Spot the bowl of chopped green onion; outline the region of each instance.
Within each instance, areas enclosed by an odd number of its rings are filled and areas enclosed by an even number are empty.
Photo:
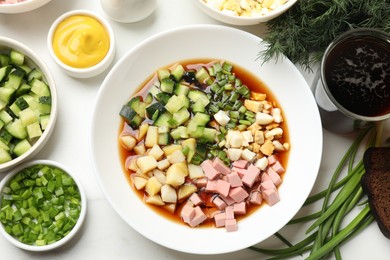
[[[74,237],[82,225],[86,214],[87,202],[85,193],[80,183],[72,173],[62,165],[56,162],[48,160],[35,160],[20,165],[11,171],[0,183],[0,233],[10,242],[16,246],[25,250],[34,251],[47,251],[61,246]]]
[[[38,153],[45,145],[49,139],[54,129],[57,116],[57,93],[54,79],[44,60],[26,45],[13,39],[5,37],[0,37],[0,145],[0,172],[9,171],[17,165],[22,163],[30,159]]]

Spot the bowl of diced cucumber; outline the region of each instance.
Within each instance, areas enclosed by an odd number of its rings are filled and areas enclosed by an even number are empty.
[[[4,37],[0,37],[0,173],[9,170],[20,163],[29,159],[42,149],[47,142],[54,128],[57,114],[57,97],[54,79],[44,61],[28,47],[21,43],[12,39]]]
[[[34,160],[22,164],[14,168],[0,183],[0,233],[10,242],[14,245],[22,249],[32,251],[45,251],[60,247],[74,237],[84,222],[87,204],[85,192],[74,174],[62,165],[56,162],[48,160]]]

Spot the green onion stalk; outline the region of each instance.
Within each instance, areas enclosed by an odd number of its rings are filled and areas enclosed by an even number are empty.
[[[319,259],[333,253],[336,260],[341,258],[340,246],[345,243],[367,227],[374,219],[365,196],[362,189],[360,180],[365,172],[364,166],[362,158],[358,159],[356,157],[360,148],[365,144],[365,149],[374,146],[380,146],[383,133],[384,122],[379,122],[374,125],[362,130],[358,135],[338,164],[326,189],[307,198],[303,207],[318,201],[322,201],[322,208],[318,211],[302,217],[292,219],[287,225],[291,225],[310,221],[312,222],[306,231],[306,237],[297,243],[292,244],[278,232],[274,235],[287,245],[287,248],[271,249],[261,248],[253,246],[248,248],[254,251],[272,256],[270,259],[283,259],[308,253],[307,259]],[[359,211],[345,227],[341,225],[343,221],[354,208]],[[346,170],[346,174],[342,179],[339,175]],[[334,195],[332,200],[331,195]]]

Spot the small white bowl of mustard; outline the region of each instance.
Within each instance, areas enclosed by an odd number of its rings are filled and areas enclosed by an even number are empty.
[[[85,10],[75,10],[63,14],[55,20],[49,30],[47,41],[49,52],[54,61],[70,76],[78,78],[88,78],[93,77],[101,73],[107,69],[113,60],[115,55],[115,39],[113,31],[109,23],[103,17],[93,12]]]

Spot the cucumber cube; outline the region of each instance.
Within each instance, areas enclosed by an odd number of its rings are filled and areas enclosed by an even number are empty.
[[[49,122],[50,116],[51,115],[41,115],[39,118],[40,125],[42,130],[45,130]]]
[[[20,156],[26,152],[31,148],[31,144],[26,140],[28,139],[23,139],[15,145],[13,152],[14,152],[16,156]]]
[[[19,112],[19,117],[23,125],[23,126],[27,127],[26,126],[36,122],[39,122],[39,117],[37,113],[29,107]]]
[[[34,122],[36,123],[31,124],[26,127],[27,133],[29,138],[31,139],[39,137],[42,135],[42,131],[39,122]]]
[[[27,132],[25,127],[20,119],[15,119],[15,120],[9,123],[5,126],[6,130],[14,137],[18,138],[19,139],[23,139],[27,137]]]
[[[46,84],[46,83],[36,78],[34,78],[30,83],[31,87],[31,91],[39,96],[51,96],[49,88]]]
[[[13,119],[11,115],[7,112],[5,110],[1,110],[3,111],[0,111],[0,120],[2,120],[4,124],[6,124],[12,121]]]
[[[5,149],[0,148],[0,163],[4,163],[12,160],[12,158],[8,151],[4,150]]]

